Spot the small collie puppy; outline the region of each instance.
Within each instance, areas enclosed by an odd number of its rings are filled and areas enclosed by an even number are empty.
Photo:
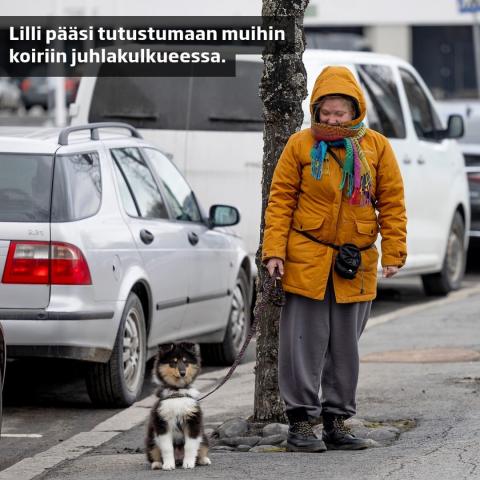
[[[200,358],[198,350],[195,344],[185,342],[177,344],[172,343],[159,345],[154,365],[153,376],[155,382],[159,384],[156,394],[158,399],[153,406],[150,413],[145,444],[147,457],[152,469],[174,470],[177,463],[188,469],[194,468],[195,464],[204,465],[210,465],[212,461],[208,457],[208,441],[203,430],[202,412],[198,400],[200,393],[191,386],[200,371]]]

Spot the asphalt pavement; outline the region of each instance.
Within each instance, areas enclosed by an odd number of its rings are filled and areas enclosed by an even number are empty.
[[[358,393],[358,417],[372,421],[413,421],[416,427],[404,433],[393,445],[356,452],[331,451],[319,454],[211,452],[212,465],[187,471],[180,468],[172,472],[150,471],[143,452],[144,423],[152,398],[148,397],[139,404],[120,413],[89,431],[75,436],[59,445],[0,472],[0,479],[96,480],[151,479],[160,476],[181,479],[192,478],[273,479],[294,477],[298,480],[327,476],[331,480],[349,478],[362,479],[480,479],[478,440],[480,436],[480,370],[479,353],[480,291],[474,288],[425,305],[410,307],[397,317],[391,315],[372,323],[362,337],[361,346],[362,360]],[[202,403],[207,426],[215,426],[224,420],[238,416],[247,418],[252,412],[254,385],[253,361],[240,366],[230,381]],[[206,392],[223,372],[208,372],[198,379],[197,387]]]

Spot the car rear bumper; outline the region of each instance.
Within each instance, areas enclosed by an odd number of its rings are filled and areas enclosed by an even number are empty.
[[[39,357],[62,358],[100,362],[104,362],[109,359],[114,346],[116,336],[121,316],[121,307],[116,311],[105,310],[91,311],[62,311],[40,310],[0,309],[0,317],[4,330],[8,351],[8,358],[23,357]]]

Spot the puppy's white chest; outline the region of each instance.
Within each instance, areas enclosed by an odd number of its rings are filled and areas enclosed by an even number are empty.
[[[159,413],[166,421],[171,422],[176,422],[192,415],[197,409],[197,402],[195,399],[187,397],[180,398],[176,398],[166,399],[162,401],[159,407]]]

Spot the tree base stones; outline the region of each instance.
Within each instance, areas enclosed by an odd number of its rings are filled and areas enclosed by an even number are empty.
[[[286,441],[288,433],[288,424],[274,423],[267,424],[250,422],[241,418],[235,418],[225,422],[214,429],[207,429],[212,452],[242,452],[263,453],[282,452],[286,451]],[[363,419],[353,418],[345,422],[356,436],[369,439],[371,447],[384,447],[396,442],[402,433],[415,427],[417,423],[413,420],[368,421]],[[322,425],[319,420],[314,427],[314,431],[317,436],[322,436]]]

